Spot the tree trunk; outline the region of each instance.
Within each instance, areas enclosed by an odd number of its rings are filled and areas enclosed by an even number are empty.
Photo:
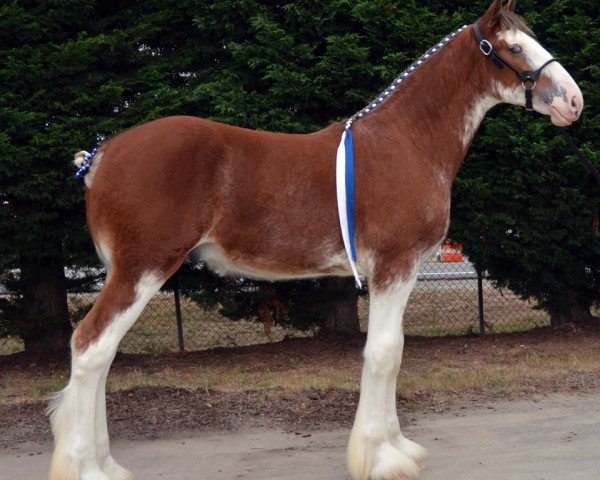
[[[322,330],[339,332],[354,333],[360,331],[360,325],[358,315],[358,308],[357,304],[358,296],[355,284],[353,278],[332,277],[326,280],[326,287],[330,301],[328,308],[327,317]]]
[[[22,315],[17,321],[18,328],[25,345],[25,350],[29,352],[68,352],[69,341],[72,329],[69,319],[63,258],[56,256],[37,259],[21,258],[21,271]]]
[[[562,298],[562,302],[559,309],[554,310],[550,310],[551,322],[551,326],[558,327],[571,323],[584,323],[598,319],[592,315],[590,310],[591,304],[590,302],[583,299],[574,291],[569,291]]]

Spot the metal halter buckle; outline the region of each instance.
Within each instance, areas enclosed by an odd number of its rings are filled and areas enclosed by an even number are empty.
[[[493,47],[490,42],[486,39],[484,39],[480,41],[479,46],[480,49],[484,55],[489,56],[492,52],[493,51]]]
[[[522,87],[526,90],[533,90],[536,86],[537,82],[535,80],[529,79],[524,80],[526,81],[522,81]],[[526,86],[525,82],[532,82],[532,84],[530,87]]]

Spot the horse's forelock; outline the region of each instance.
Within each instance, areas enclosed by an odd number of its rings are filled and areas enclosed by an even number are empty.
[[[510,30],[517,30],[522,31],[530,36],[535,37],[535,35],[521,16],[511,11],[502,10],[498,14],[498,20],[500,27],[503,31]]]

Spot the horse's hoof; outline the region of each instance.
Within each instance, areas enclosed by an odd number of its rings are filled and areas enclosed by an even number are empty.
[[[420,470],[417,464],[407,455],[394,447],[390,444],[384,444],[379,447],[376,453],[374,466],[371,472],[371,480],[412,480],[418,476]]]
[[[108,456],[103,465],[102,469],[105,474],[112,480],[136,480],[134,474],[118,464],[112,457],[113,456]]]
[[[397,448],[414,461],[418,465],[421,470],[424,469],[425,463],[425,459],[427,455],[427,450],[420,445],[404,437],[400,437],[396,442],[392,442],[392,445]]]

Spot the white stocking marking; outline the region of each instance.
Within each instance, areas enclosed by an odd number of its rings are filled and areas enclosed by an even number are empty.
[[[348,464],[351,475],[356,480],[380,480],[402,478],[411,478],[417,475],[419,470],[412,457],[391,443],[390,433],[396,436],[396,443],[402,438],[396,413],[395,398],[396,377],[399,369],[404,339],[402,328],[402,317],[410,293],[414,285],[417,271],[415,270],[409,279],[396,282],[381,293],[371,288],[368,336],[364,354],[365,359],[362,374],[360,399],[357,413],[348,448]]]
[[[108,435],[106,427],[104,388],[107,373],[120,341],[138,317],[147,303],[163,284],[154,274],[144,274],[135,288],[135,298],[129,308],[116,314],[100,337],[82,353],[73,350],[72,369],[70,381],[66,388],[56,396],[50,407],[52,411],[51,421],[55,438],[55,450],[52,460],[50,480],[123,480],[131,477],[129,473],[114,463],[108,449]],[[108,466],[111,471],[103,472],[103,466]]]
[[[97,441],[96,452],[97,462],[102,471],[106,474],[113,480],[132,480],[135,478],[132,473],[118,464],[113,458],[110,453],[110,444],[108,432],[106,413],[106,398],[105,393],[106,382],[112,358],[104,372],[100,380],[97,393],[96,408],[96,437]]]

